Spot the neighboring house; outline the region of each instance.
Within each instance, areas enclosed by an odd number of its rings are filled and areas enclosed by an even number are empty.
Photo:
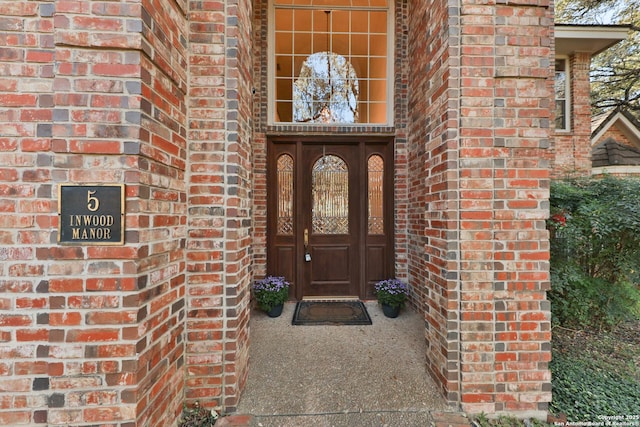
[[[0,2],[0,402],[0,424],[161,426],[174,421],[184,402],[234,411],[249,371],[251,282],[269,273],[284,274],[292,283],[291,298],[353,296],[369,300],[375,280],[396,276],[409,281],[412,307],[425,319],[426,369],[452,407],[469,412],[544,417],[551,399],[549,274],[548,205],[550,175],[590,168],[588,73],[590,57],[624,37],[624,28],[553,26],[553,2],[545,0],[476,1],[358,0],[187,1],[178,0],[105,1],[16,1]],[[559,99],[554,109],[554,58]]]
[[[590,82],[589,75],[591,58],[627,37],[628,28],[624,26],[594,26],[572,25],[555,25],[556,47],[556,81],[555,85],[556,101],[556,116],[555,143],[553,149],[552,174],[557,177],[579,175],[589,175],[591,171],[591,130],[592,117],[590,101]]]
[[[597,177],[605,174],[615,176],[640,176],[640,124],[637,118],[625,110],[617,109],[609,113],[594,117],[592,124],[593,131],[591,141],[592,147],[592,174]]]

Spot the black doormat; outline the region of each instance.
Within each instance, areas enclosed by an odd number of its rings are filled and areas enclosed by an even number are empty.
[[[292,322],[293,325],[371,325],[372,323],[369,315],[364,304],[360,301],[299,301],[296,306]]]

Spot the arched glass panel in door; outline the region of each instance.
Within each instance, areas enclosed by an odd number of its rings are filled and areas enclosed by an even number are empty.
[[[326,155],[315,162],[312,171],[312,233],[317,234],[349,234],[349,205],[348,168],[346,164],[340,157],[332,155]]]

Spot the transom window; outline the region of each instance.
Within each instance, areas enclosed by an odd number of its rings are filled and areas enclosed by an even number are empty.
[[[272,7],[274,25],[269,27],[273,47],[270,56],[270,122],[289,123],[391,124],[392,85],[389,81],[393,63],[390,53],[393,40],[390,35],[391,17],[388,0],[274,0]]]

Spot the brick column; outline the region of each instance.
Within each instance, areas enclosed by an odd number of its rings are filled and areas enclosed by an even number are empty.
[[[183,384],[185,262],[184,253],[186,224],[185,167],[185,15],[179,4],[170,0],[146,3],[80,1],[2,2],[0,14],[13,16],[2,40],[16,41],[12,49],[0,49],[0,65],[12,76],[0,97],[1,107],[11,107],[13,117],[0,113],[3,165],[12,165],[14,179],[2,181],[3,194],[12,195],[1,216],[4,255],[0,284],[0,323],[3,329],[0,346],[0,424],[69,425],[159,425],[181,412]],[[62,246],[57,244],[57,184],[64,183],[126,183],[126,234],[123,246]],[[6,122],[24,123],[15,128]]]
[[[248,330],[251,271],[251,249],[252,165],[251,161],[252,115],[251,1],[245,0],[230,0],[225,2],[192,2],[190,12],[191,32],[189,134],[189,152],[190,170],[188,198],[189,210],[188,286],[187,295],[188,312],[187,321],[187,402],[200,401],[203,405],[233,412],[247,374],[248,354]]]
[[[125,144],[125,154],[136,154],[136,163],[125,179],[138,185],[132,185],[134,200],[131,211],[139,213],[130,219],[139,227],[137,256],[138,292],[127,297],[126,302],[137,309],[137,328],[127,330],[131,337],[136,337],[137,364],[135,398],[137,413],[137,425],[165,425],[167,421],[176,419],[181,412],[184,398],[185,320],[187,311],[185,300],[186,286],[187,198],[187,129],[187,84],[188,26],[185,1],[180,0],[144,0],[140,11],[142,39],[139,54],[141,69],[141,98],[139,108],[140,134],[137,142]],[[140,22],[127,20],[124,24],[133,30],[139,29]],[[124,11],[135,8],[133,4],[124,3],[117,5]],[[114,6],[107,3],[103,7],[108,11]]]
[[[552,58],[551,33],[552,18],[548,0],[491,1],[484,4],[463,0],[459,8],[414,2],[411,17],[410,55],[413,69],[410,109],[413,113],[411,127],[410,181],[411,185],[410,274],[413,285],[424,293],[428,349],[428,368],[451,402],[472,413],[508,413],[543,416],[550,400],[550,309],[545,293],[549,285],[548,238],[544,223],[548,213],[549,165],[543,158],[550,136]]]
[[[461,311],[460,322],[461,400],[463,409],[471,412],[544,414],[551,397],[548,363],[550,359],[550,307],[545,294],[549,284],[549,248],[545,220],[548,214],[549,166],[542,158],[550,138],[550,120],[553,95],[549,90],[552,73],[551,27],[552,19],[548,0],[497,1],[495,5],[468,5],[461,8],[461,69],[460,172],[460,261]]]
[[[427,350],[427,369],[449,401],[457,405],[459,401],[459,292],[457,211],[458,207],[457,179],[458,139],[457,121],[459,100],[457,58],[455,62],[449,57],[457,52],[458,37],[450,38],[449,22],[458,17],[450,16],[447,5],[441,2],[414,2],[410,4],[409,23],[409,97],[408,186],[408,260],[409,280],[420,300],[420,308],[425,314]]]

